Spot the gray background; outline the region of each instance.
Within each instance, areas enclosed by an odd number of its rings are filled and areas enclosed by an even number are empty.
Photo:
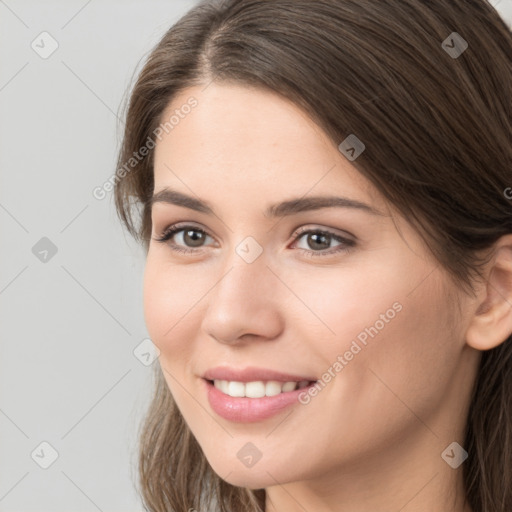
[[[0,512],[126,512],[144,510],[134,488],[136,428],[150,396],[152,369],[135,357],[133,350],[148,336],[144,325],[142,305],[143,252],[121,228],[114,211],[112,194],[99,202],[91,193],[114,173],[121,132],[121,104],[135,70],[141,67],[140,61],[166,30],[196,2],[181,0],[147,2],[86,0],[45,2],[5,0],[0,2],[0,228],[3,237],[0,259]],[[49,50],[51,41],[37,37],[45,30],[58,42],[59,48],[45,60],[31,48],[32,41]],[[44,262],[31,252],[34,245],[45,236],[57,247],[57,253],[40,254]],[[51,460],[52,450],[39,443],[47,441],[60,455],[47,470],[38,465]]]
[[[151,393],[151,355],[146,351],[142,299],[143,251],[124,233],[116,217],[110,192],[104,200],[96,200],[91,193],[114,173],[121,133],[120,108],[135,71],[140,69],[142,59],[173,22],[195,4],[195,0],[141,1],[90,0],[51,2],[0,0],[0,226],[2,237],[0,263],[0,512],[122,512],[144,510],[135,490],[136,431]],[[512,0],[492,0],[508,22],[512,26]],[[58,49],[44,59],[54,41]]]

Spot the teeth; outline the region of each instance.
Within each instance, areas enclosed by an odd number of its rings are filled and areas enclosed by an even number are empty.
[[[245,395],[245,387],[243,383],[233,381],[228,383],[228,390],[227,394],[228,394],[233,397],[244,397]]]
[[[214,386],[222,392],[233,397],[239,397],[260,398],[266,396],[274,396],[284,392],[288,392],[306,387],[309,383],[308,381],[294,382],[288,382],[284,383],[276,381],[256,381],[244,383],[235,381],[218,380],[214,380]]]
[[[283,384],[282,389],[283,392],[287,392],[295,390],[297,387],[297,383],[293,382],[287,382]],[[300,383],[299,384],[300,386]]]
[[[294,390],[296,386],[296,382],[290,382],[284,383],[276,381],[268,381],[265,385],[265,391],[264,395],[254,396],[248,393],[250,390],[250,384],[252,383],[247,383],[246,388],[246,396],[256,398],[263,396],[275,396],[279,394],[284,391],[289,391]],[[286,390],[283,389],[286,384],[292,389],[287,388]]]
[[[237,383],[240,387],[243,390],[244,394],[239,396],[245,396],[253,398],[257,398],[261,397],[266,396],[266,384],[260,380],[255,382],[249,382],[245,384],[245,385],[241,383]],[[234,384],[233,382],[229,385]],[[280,388],[279,391],[280,393]]]

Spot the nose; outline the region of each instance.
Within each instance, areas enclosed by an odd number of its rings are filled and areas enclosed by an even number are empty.
[[[279,281],[273,272],[267,266],[264,258],[260,257],[255,262],[236,261],[236,258],[230,259],[231,264],[208,295],[208,305],[202,323],[202,330],[209,336],[221,343],[227,343],[231,344],[250,339],[275,339],[283,329],[283,316],[280,311],[279,290]]]

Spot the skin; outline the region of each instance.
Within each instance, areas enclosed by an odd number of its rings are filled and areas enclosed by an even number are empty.
[[[462,465],[453,470],[440,455],[455,440],[461,446],[470,396],[482,350],[501,343],[512,330],[511,310],[504,305],[495,321],[475,316],[478,307],[489,298],[483,285],[474,297],[463,295],[431,255],[417,233],[390,206],[326,136],[297,106],[269,92],[237,86],[212,83],[207,87],[192,87],[175,97],[164,114],[165,119],[194,95],[199,105],[155,145],[155,193],[167,187],[211,203],[216,216],[159,201],[152,208],[153,231],[144,275],[144,309],[149,335],[160,351],[160,364],[173,397],[214,471],[232,485],[267,490],[266,512],[286,511],[472,512],[463,502]],[[255,366],[320,378],[349,349],[353,340],[397,302],[403,307],[307,405],[297,404],[264,421],[234,424],[218,416],[209,405],[201,376],[208,368],[225,364],[238,367]],[[382,212],[381,216],[350,208],[322,208],[273,220],[262,215],[267,205],[307,195],[338,195],[361,201]],[[307,257],[306,251],[329,252],[344,246],[334,238],[319,247],[305,235],[297,237],[298,228],[325,229],[357,242],[350,250],[324,256]],[[190,223],[208,233],[199,248],[181,230],[167,243],[155,241],[171,223]],[[251,235],[264,251],[254,262],[248,263],[235,252],[238,245]],[[495,276],[495,288],[512,298],[510,257]],[[250,441],[263,455],[251,468],[243,465],[236,453]],[[170,243],[197,251],[188,255],[172,251]]]

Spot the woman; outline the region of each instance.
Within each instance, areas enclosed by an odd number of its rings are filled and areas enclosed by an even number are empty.
[[[229,0],[201,2],[170,28],[148,58],[130,95],[115,195],[120,218],[147,250],[144,290],[145,320],[152,340],[160,352],[154,397],[141,433],[139,466],[142,497],[149,511],[323,511],[510,512],[512,505],[512,142],[511,134],[512,34],[494,9],[484,0]],[[131,209],[133,202],[141,206],[140,217]]]

